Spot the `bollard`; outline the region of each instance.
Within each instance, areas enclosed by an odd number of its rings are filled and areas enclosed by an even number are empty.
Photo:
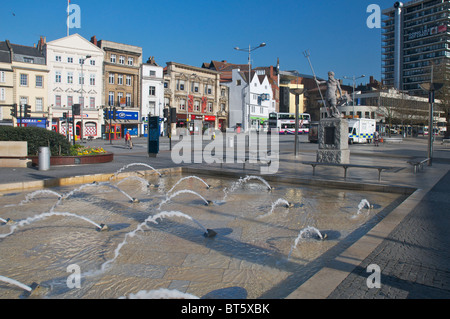
[[[42,171],[46,171],[50,169],[50,151],[49,147],[40,147],[39,150],[39,170]]]
[[[228,137],[228,147],[230,148],[234,148],[234,136],[230,137]]]

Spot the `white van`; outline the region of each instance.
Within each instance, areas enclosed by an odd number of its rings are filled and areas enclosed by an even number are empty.
[[[349,129],[349,144],[358,143],[372,143],[374,138],[374,134],[376,130],[376,119],[368,119],[362,118],[360,119],[348,119]]]

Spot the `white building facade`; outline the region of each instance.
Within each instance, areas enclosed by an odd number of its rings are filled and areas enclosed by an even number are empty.
[[[72,128],[66,118],[72,118],[72,105],[81,104],[81,116],[75,116],[76,137],[91,138],[101,138],[101,130],[103,118],[102,106],[104,102],[103,83],[103,71],[104,51],[76,33],[69,36],[46,43],[44,48],[50,73],[48,79],[49,117],[52,121],[52,129],[57,132],[72,137]]]
[[[157,116],[162,120],[164,120],[163,110],[164,108],[164,81],[163,68],[156,63],[152,56],[147,62],[141,65],[141,102],[142,126],[141,131],[144,136],[147,136],[148,122],[148,116]],[[163,131],[164,127],[163,123],[161,123],[161,132]]]
[[[229,127],[239,131],[264,131],[268,129],[268,124],[269,114],[275,111],[275,102],[273,98],[273,91],[266,75],[252,72],[250,84],[250,90],[247,84],[248,80],[248,73],[242,72],[238,69],[233,69],[232,74],[232,81],[225,84],[229,87]]]

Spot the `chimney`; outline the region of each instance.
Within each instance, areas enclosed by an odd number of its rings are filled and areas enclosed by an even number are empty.
[[[98,46],[98,42],[96,36],[95,35],[91,37],[91,43],[92,43],[96,46]]]

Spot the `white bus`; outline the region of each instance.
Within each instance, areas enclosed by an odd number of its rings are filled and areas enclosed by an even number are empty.
[[[269,113],[269,131],[272,129],[277,129],[279,132],[279,134],[295,134],[295,113]],[[309,127],[311,120],[310,114],[306,113],[300,113],[299,116],[299,129],[298,134],[309,134]]]

